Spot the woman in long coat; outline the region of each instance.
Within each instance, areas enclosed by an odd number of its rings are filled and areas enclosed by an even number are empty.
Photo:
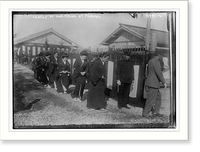
[[[106,108],[107,104],[105,100],[105,88],[106,90],[105,81],[105,63],[109,56],[108,57],[108,53],[102,53],[100,56],[100,58],[96,60],[93,64],[90,69],[90,77],[89,90],[87,100],[87,108],[91,109],[92,110],[103,110]]]

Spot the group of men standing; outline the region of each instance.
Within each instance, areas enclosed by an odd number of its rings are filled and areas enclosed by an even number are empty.
[[[59,94],[67,93],[69,85],[69,80],[71,76],[72,81],[75,85],[74,91],[71,94],[74,101],[82,102],[83,94],[86,83],[88,83],[88,87],[89,89],[87,97],[87,108],[93,110],[105,110],[107,105],[105,98],[106,82],[106,68],[105,64],[109,57],[109,53],[107,52],[100,53],[99,56],[90,62],[87,58],[88,52],[84,50],[80,52],[80,57],[75,60],[74,67],[72,76],[71,73],[70,64],[68,61],[68,57],[69,55],[65,53],[61,55],[61,58],[58,58],[58,53],[56,50],[52,55],[48,52],[44,53],[42,52],[35,58],[33,67],[34,73],[36,79],[47,87],[51,88],[55,88]],[[148,97],[143,110],[142,116],[146,118],[150,118],[150,111],[153,115],[160,116],[159,112],[161,104],[161,95],[159,91],[160,85],[160,81],[166,89],[166,85],[161,69],[161,65],[159,61],[162,57],[162,54],[157,51],[155,53],[155,57],[150,60],[148,64],[147,71],[147,77],[145,87],[148,93]],[[131,52],[127,51],[124,51],[124,59],[119,61],[117,64],[117,68],[116,75],[118,87],[118,108],[121,109],[123,108],[130,109],[130,107],[128,107],[130,90],[131,84],[135,83],[134,82],[134,65],[131,59]]]

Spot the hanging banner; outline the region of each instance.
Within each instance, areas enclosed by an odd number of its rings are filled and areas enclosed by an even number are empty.
[[[111,89],[112,91],[113,82],[113,78],[114,66],[114,62],[110,61],[108,61],[108,65],[107,74],[107,88]]]
[[[138,82],[139,74],[139,70],[140,66],[138,65],[134,65],[134,84],[131,85],[130,93],[129,96],[133,98],[136,98],[137,96]]]

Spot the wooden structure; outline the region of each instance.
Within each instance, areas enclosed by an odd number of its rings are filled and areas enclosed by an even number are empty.
[[[132,48],[136,47],[145,46],[146,34],[147,32],[145,27],[140,27],[131,25],[123,24],[119,23],[120,27],[117,29],[112,33],[103,41],[99,44],[102,45],[104,45],[109,47],[109,49],[115,49],[128,48]],[[169,50],[169,44],[168,35],[168,31],[163,31],[154,29],[150,29],[150,43],[156,39],[157,43],[157,48],[163,50]]]
[[[111,96],[116,97],[117,92],[116,75],[116,68],[117,62],[123,58],[123,51],[126,50],[130,51],[132,55],[131,58],[134,64],[135,76],[135,84],[134,84],[132,89],[131,90],[130,96],[133,102],[136,101],[142,101],[143,99],[144,87],[145,77],[146,65],[151,57],[151,55],[155,49],[155,48],[165,52],[167,55],[165,56],[169,56],[169,48],[168,31],[162,31],[154,29],[150,29],[149,42],[149,46],[150,46],[148,50],[146,48],[147,43],[146,39],[147,33],[147,28],[135,26],[124,24],[120,24],[120,26],[104,40],[99,44],[101,45],[108,46],[108,51],[110,51],[111,52],[110,61],[113,62],[113,66],[114,66],[113,70],[112,81],[114,82],[108,82],[109,84],[113,83],[112,87],[108,86],[112,89],[111,94]]]
[[[20,39],[16,39],[14,42],[14,47],[15,55],[17,55],[19,57],[23,56],[21,55],[25,55],[27,56],[29,61],[30,61],[30,59],[38,54],[42,51],[52,51],[55,49],[56,49],[61,52],[70,52],[68,53],[76,52],[81,49],[82,49],[82,47],[70,40],[64,36],[57,32],[51,28],[28,36]]]

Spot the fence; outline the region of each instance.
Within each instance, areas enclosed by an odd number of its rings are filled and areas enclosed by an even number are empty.
[[[151,54],[145,50],[145,47],[133,47],[131,48],[116,49],[108,50],[111,52],[110,57],[108,64],[108,70],[106,70],[110,72],[107,73],[107,86],[110,90],[110,91],[109,95],[114,98],[118,97],[117,96],[118,86],[116,82],[116,77],[117,65],[118,61],[122,60],[123,58],[123,53],[126,49],[126,51],[130,51],[131,55],[131,59],[134,65],[134,76],[135,80],[134,84],[131,89],[130,96],[132,99],[132,101],[136,100],[139,101],[143,100],[144,85],[145,77],[146,65],[148,62],[151,56]],[[113,79],[109,79],[109,77],[113,77]],[[111,72],[109,71],[112,70],[113,69],[113,72]],[[113,64],[113,68],[110,67],[112,67]],[[112,86],[109,85],[112,84]]]
[[[135,82],[131,90],[130,97],[132,97],[134,101],[135,100],[139,101],[143,99],[143,95],[144,85],[145,76],[146,64],[147,64],[149,59],[150,59],[151,54],[146,51],[145,48],[146,47],[134,47],[130,48],[116,49],[109,50],[110,54],[109,62],[107,64],[107,88],[108,88],[107,93],[110,97],[116,98],[117,97],[117,93],[118,87],[116,81],[116,70],[118,61],[122,60],[123,58],[123,51],[130,51],[131,53],[131,59],[134,64]],[[73,73],[74,65],[75,60],[78,58],[79,54],[77,53],[70,53],[69,56],[68,60],[71,66],[71,73]],[[93,55],[91,54],[89,54],[89,60],[91,60]],[[30,59],[28,62],[30,63]]]

